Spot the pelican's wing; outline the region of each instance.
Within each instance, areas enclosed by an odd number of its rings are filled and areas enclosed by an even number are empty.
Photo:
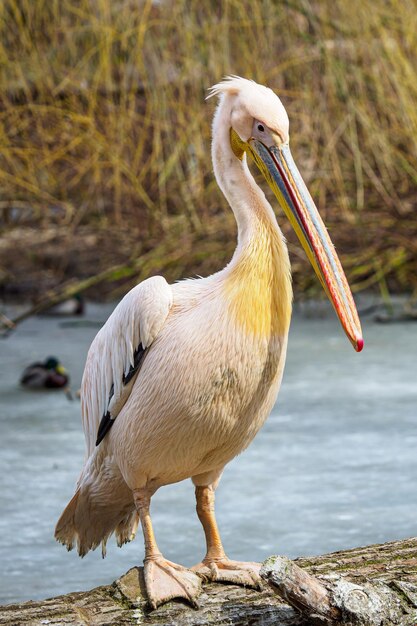
[[[173,299],[172,290],[164,278],[157,276],[144,281],[132,289],[120,302],[93,341],[88,353],[81,386],[81,403],[83,426],[87,447],[87,455],[90,455],[109,429],[129,396],[146,351],[162,329],[171,308]]]

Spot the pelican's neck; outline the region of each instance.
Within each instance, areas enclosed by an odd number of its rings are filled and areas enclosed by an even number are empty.
[[[250,172],[244,155],[242,161],[235,156],[230,145],[230,111],[226,107],[227,101],[223,99],[214,118],[213,129],[212,155],[215,177],[234,213],[238,228],[238,244],[231,262],[224,271],[227,298],[236,320],[250,333],[265,336],[277,335],[285,337],[288,331],[291,312],[292,293],[288,253],[286,245],[272,209]]]
[[[245,153],[242,160],[236,157],[232,150],[230,142],[230,113],[224,100],[216,112],[213,124],[212,159],[215,176],[218,184],[234,213],[238,228],[238,250],[243,250],[265,227],[281,235],[274,213],[264,194],[255,181],[248,167]]]

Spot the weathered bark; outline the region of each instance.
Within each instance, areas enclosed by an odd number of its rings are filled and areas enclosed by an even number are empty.
[[[316,577],[310,574],[292,561],[286,557],[277,556],[268,558],[261,570],[261,576],[280,597],[304,616],[316,615],[326,621],[341,621],[342,615],[340,609],[333,604],[330,589]]]
[[[408,582],[396,580],[388,584],[383,581],[366,582],[362,584],[350,582],[344,575],[334,573],[318,578],[310,574],[286,557],[277,556],[268,558],[261,569],[261,576],[280,597],[299,612],[304,618],[319,624],[347,624],[369,626],[403,626],[407,624],[415,626],[417,617],[416,605],[417,593],[417,586]]]
[[[0,607],[0,625],[39,626],[43,625],[104,626],[139,624],[181,626],[214,625],[223,626],[298,626],[302,624],[324,623],[315,618],[311,611],[306,611],[307,621],[301,617],[299,612],[286,604],[266,586],[262,593],[229,585],[206,584],[200,599],[200,610],[195,610],[179,602],[172,602],[151,612],[147,606],[143,584],[141,568],[134,568],[111,585],[97,588],[87,592],[74,593],[43,601],[33,601]],[[388,626],[392,624],[417,625],[417,538],[411,539],[339,552],[308,559],[298,559],[292,562],[317,578],[328,589],[335,586],[340,580],[383,590],[387,598],[387,617],[382,616],[378,625]],[[335,623],[377,624],[376,620],[350,622],[348,614],[340,609],[341,621]],[[294,579],[292,575],[287,580],[287,597]],[[271,569],[271,559],[265,565]],[[389,611],[391,602],[392,606],[391,618]],[[338,613],[332,615],[338,619]]]

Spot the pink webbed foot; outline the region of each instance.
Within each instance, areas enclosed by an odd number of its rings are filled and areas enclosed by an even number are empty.
[[[226,558],[220,559],[204,559],[204,561],[193,567],[191,569],[205,580],[212,582],[230,583],[245,586],[259,590],[262,588],[261,580],[259,573],[261,567],[261,563],[232,561]]]
[[[154,609],[168,601],[175,598],[186,599],[194,608],[198,608],[197,599],[201,592],[201,578],[190,570],[186,568],[166,560],[162,557],[144,560],[144,575],[146,588],[150,605]]]

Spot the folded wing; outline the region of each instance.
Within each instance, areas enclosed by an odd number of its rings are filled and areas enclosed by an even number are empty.
[[[167,318],[172,305],[172,290],[163,277],[157,276],[144,281],[132,289],[120,302],[93,341],[88,353],[81,386],[81,402],[83,425],[87,448],[88,457],[107,433],[130,394],[142,362],[149,348],[160,332]]]

